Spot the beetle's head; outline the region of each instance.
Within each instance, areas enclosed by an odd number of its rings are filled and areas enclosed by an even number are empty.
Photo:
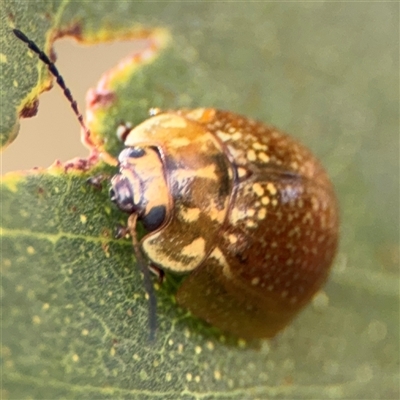
[[[167,183],[164,177],[163,164],[159,153],[155,147],[126,147],[120,154],[118,158],[119,164],[119,172],[111,179],[110,197],[120,210],[129,214],[136,213],[148,230],[153,230],[159,227],[165,220],[167,213],[169,200]]]
[[[111,181],[110,196],[111,199],[118,207],[122,211],[130,214],[135,213],[141,214],[143,210],[143,205],[140,181],[140,177],[137,175],[135,165],[129,161],[143,157],[145,150],[142,148],[129,147],[124,149],[120,154],[118,158],[120,170],[118,174],[114,175]]]

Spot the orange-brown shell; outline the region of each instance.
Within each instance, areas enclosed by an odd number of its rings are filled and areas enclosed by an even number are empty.
[[[164,253],[182,258],[182,249],[189,257],[190,245],[182,246],[182,241],[199,237],[203,241],[200,255],[196,246],[192,246],[193,254],[199,262],[191,264],[191,272],[177,293],[177,302],[195,315],[224,330],[245,338],[272,337],[288,323],[319,289],[326,279],[335,254],[338,240],[338,213],[336,200],[331,183],[321,165],[305,147],[276,129],[232,113],[210,109],[198,109],[165,114],[186,121],[189,126],[190,145],[181,139],[181,145],[171,149],[170,143],[174,141],[173,129],[160,137],[155,131],[135,135],[133,130],[127,140],[129,145],[144,143],[161,147],[167,160],[170,152],[184,154],[183,158],[197,156],[208,165],[215,161],[219,151],[217,180],[196,183],[199,208],[203,207],[197,215],[192,214],[183,230],[179,220],[188,210],[181,200],[183,189],[197,203],[191,192],[195,178],[177,184],[178,174],[168,169],[168,164],[165,172],[171,186],[178,185],[180,190],[172,190],[172,218],[164,228],[144,239],[143,248],[150,260],[163,268]],[[216,204],[224,217],[207,233],[207,223],[217,211]],[[206,155],[207,147],[192,144],[194,140],[201,144],[207,137],[212,143],[212,152]],[[226,181],[224,196],[218,197],[217,183]],[[150,241],[153,247],[151,255],[145,248]],[[175,133],[181,138],[183,130]],[[230,193],[226,199],[226,189]]]

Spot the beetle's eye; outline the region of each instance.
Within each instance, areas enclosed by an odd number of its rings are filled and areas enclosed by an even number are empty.
[[[142,157],[145,153],[144,149],[143,148],[133,147],[128,149],[128,154],[127,154],[129,157],[136,158]]]
[[[119,162],[121,163],[130,158],[139,158],[145,155],[145,151],[143,148],[137,147],[127,147],[129,148],[125,148],[120,154],[118,158]]]

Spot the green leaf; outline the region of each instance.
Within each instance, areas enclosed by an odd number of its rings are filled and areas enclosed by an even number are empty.
[[[86,178],[98,173],[114,174],[113,168],[100,163],[83,172],[77,164],[4,176],[1,185],[2,347],[4,397],[12,399],[30,398],[225,399],[305,398],[383,399],[398,398],[399,324],[398,251],[399,244],[398,43],[399,9],[394,3],[333,3],[119,2],[41,2],[9,1],[1,3],[3,45],[0,56],[2,113],[1,120],[2,145],[9,143],[18,131],[18,113],[50,84],[46,68],[9,32],[13,26],[21,29],[49,54],[52,38],[70,32],[88,43],[124,38],[141,37],[157,43],[150,59],[115,75],[107,74],[113,94],[112,100],[92,104],[89,122],[96,139],[114,156],[121,148],[114,135],[119,121],[141,122],[150,107],[173,108],[207,106],[228,109],[275,124],[297,136],[319,155],[336,185],[342,216],[341,248],[325,291],[275,340],[252,343],[226,336],[187,314],[175,304],[173,294],[178,283],[171,275],[157,291],[159,324],[156,343],[149,342],[148,307],[141,276],[136,269],[130,240],[113,240],[113,229],[127,219],[109,201],[106,181],[101,192],[86,184]]]

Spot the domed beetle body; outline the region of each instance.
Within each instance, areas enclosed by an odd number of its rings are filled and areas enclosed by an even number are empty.
[[[188,275],[177,293],[177,302],[198,317],[223,330],[245,338],[267,338],[273,336],[287,325],[290,321],[310,300],[327,278],[336,250],[338,239],[338,216],[337,203],[331,183],[321,165],[307,149],[288,136],[271,127],[229,112],[200,108],[159,113],[131,130],[125,127],[122,134],[126,147],[118,157],[120,171],[111,180],[111,197],[120,209],[130,215],[127,221],[132,233],[138,219],[149,232],[138,244],[133,233],[133,244],[139,266],[147,262],[163,270]],[[13,33],[41,58],[57,80],[85,132],[87,142],[91,144],[89,131],[85,125],[76,103],[55,66],[44,52],[21,31],[13,28]],[[150,322],[151,330],[155,331],[155,324]]]
[[[281,330],[317,292],[326,279],[336,250],[338,238],[338,220],[336,200],[331,183],[321,165],[307,149],[288,136],[275,129],[233,113],[209,109],[196,109],[159,113],[125,134],[125,148],[119,156],[120,171],[111,181],[113,199],[122,211],[136,214],[148,230],[139,247],[149,262],[161,269],[180,274],[189,274],[177,292],[177,302],[196,316],[221,329],[244,338],[258,338],[271,337]]]

